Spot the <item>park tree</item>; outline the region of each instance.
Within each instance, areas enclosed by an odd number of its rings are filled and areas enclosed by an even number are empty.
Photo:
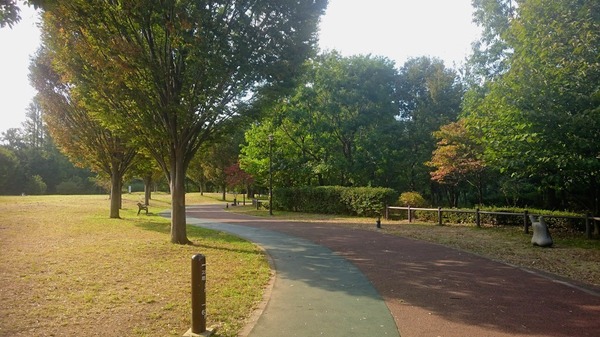
[[[481,28],[481,37],[472,43],[472,53],[469,58],[467,63],[468,73],[468,81],[475,85],[480,85],[499,76],[507,71],[509,67],[508,60],[512,52],[512,49],[506,40],[506,34],[511,22],[515,18],[517,11],[517,0],[473,0],[472,3],[474,9],[473,16],[473,22]]]
[[[19,128],[10,128],[2,133],[2,140],[3,144],[14,151],[17,150],[23,150],[26,146],[26,138],[23,129]]]
[[[13,151],[8,148],[4,146],[0,146],[0,194],[9,194],[14,188],[12,183],[17,175],[17,170],[20,164],[19,160]]]
[[[21,20],[20,11],[22,10],[16,0],[0,0],[0,29],[7,26],[11,28]],[[47,0],[25,0],[21,1],[21,5],[35,6],[33,7],[38,8],[44,4]]]
[[[257,186],[264,190],[268,189],[269,175],[270,159],[277,158],[277,160],[282,157],[279,152],[274,156],[269,152],[273,150],[273,143],[277,144],[276,151],[286,148],[281,142],[282,136],[272,127],[272,118],[263,118],[261,122],[253,124],[245,133],[245,141],[240,148],[239,161],[241,169],[253,176]],[[289,170],[278,167],[274,170],[274,181],[279,181],[280,175],[288,177],[287,185],[294,186],[288,179],[296,180],[298,177],[297,173],[293,168],[297,168],[297,166],[291,165],[285,167],[293,170]]]
[[[364,56],[342,57],[337,51],[321,55],[307,62],[305,74],[288,97],[282,99],[267,113],[270,117],[246,133],[247,146],[242,149],[242,167],[250,172],[260,181],[264,181],[269,163],[269,149],[273,147],[274,180],[287,186],[300,185],[379,185],[384,180],[379,166],[392,151],[387,151],[394,139],[391,129],[398,124],[395,118],[399,110],[394,94],[394,88],[397,73],[392,62],[382,57]],[[269,135],[273,140],[274,144],[269,144]]]
[[[31,80],[38,92],[36,99],[43,108],[45,121],[54,140],[63,153],[76,165],[89,168],[96,172],[103,172],[111,178],[111,191],[110,218],[119,218],[119,210],[121,206],[121,194],[123,177],[132,164],[136,154],[136,149],[128,144],[126,140],[103,126],[95,116],[95,101],[82,96],[52,68],[50,52],[41,48],[31,66]]]
[[[466,119],[459,119],[459,120],[443,126],[432,134],[438,140],[431,159],[427,164],[435,169],[430,173],[433,180],[445,186],[451,187],[448,194],[452,206],[457,208],[458,198],[457,189],[465,182],[476,189],[479,204],[483,204],[483,180],[486,166],[483,160],[483,148],[478,141],[479,135],[473,133],[473,129],[466,128]]]
[[[242,169],[240,168],[239,161],[230,166],[225,169],[226,179],[227,188],[234,193],[236,199],[237,201],[237,193],[244,193],[249,190],[250,186],[254,181],[253,177]]]
[[[206,189],[207,181],[206,174],[203,168],[202,163],[206,159],[197,154],[190,162],[188,169],[186,173],[187,178],[192,184],[196,186],[202,195],[203,195]],[[199,150],[200,154],[203,150]]]
[[[600,45],[600,3],[590,0],[583,1],[575,0],[559,1],[529,0],[520,3],[515,17],[506,33],[506,40],[514,51],[510,59],[510,69],[494,83],[479,108],[470,119],[484,127],[483,140],[486,146],[486,161],[506,174],[535,180],[546,193],[546,206],[554,208],[568,206],[554,198],[556,191],[568,192],[579,199],[578,206],[599,211],[599,191],[598,176],[600,172],[600,92],[598,86],[600,82],[600,66],[598,49]]]
[[[88,169],[77,168],[57,149],[43,122],[43,110],[35,98],[26,114],[26,118],[21,128],[11,128],[1,134],[0,142],[16,156],[18,163],[14,174],[4,187],[0,189],[0,194],[15,194],[28,193],[26,186],[43,186],[42,181],[46,186],[46,193],[53,194],[57,192],[57,187],[68,180],[75,179],[83,183],[78,188],[83,193],[95,192],[87,180],[92,173]],[[33,189],[39,193],[42,189]]]
[[[43,120],[43,110],[35,97],[29,105],[26,112],[26,119],[23,124],[23,129],[25,137],[25,141],[29,147],[36,149],[48,149],[50,141],[48,136],[48,132]]]
[[[197,177],[201,174],[200,179],[204,178],[219,188],[222,193],[222,200],[226,200],[227,184],[227,169],[238,161],[239,147],[240,142],[239,137],[222,137],[217,142],[207,143],[201,148],[192,161],[195,165],[191,169],[192,175]]]
[[[379,151],[390,144],[391,138],[387,142],[382,138],[391,134],[385,132],[387,127],[396,124],[395,118],[399,110],[398,101],[395,96],[395,84],[398,77],[393,62],[384,57],[362,56],[342,57],[336,52],[322,55],[313,71],[314,79],[309,95],[312,95],[312,106],[308,106],[322,123],[313,131],[315,139],[322,130],[329,135],[330,141],[326,161],[338,177],[334,177],[333,183],[345,186],[353,185],[357,186],[378,185],[377,178],[378,164],[383,160],[381,156],[387,151]]]
[[[143,204],[150,205],[150,201],[152,198],[152,192],[155,182],[164,177],[164,173],[157,164],[156,161],[144,152],[140,150],[137,153],[125,180],[138,178],[142,180],[144,185],[144,195]]]
[[[142,0],[134,2],[73,0],[68,2],[53,2],[44,9],[45,44],[52,46],[57,67],[63,76],[67,76],[78,89],[100,98],[109,107],[98,117],[113,129],[125,130],[152,155],[169,178],[172,197],[171,242],[187,244],[185,212],[185,178],[188,165],[200,147],[223,131],[224,127],[243,111],[239,109],[241,103],[248,103],[261,94],[276,94],[294,74],[297,68],[312,51],[315,43],[317,23],[326,6],[326,0],[295,1],[260,0],[256,1],[160,1]]]
[[[408,60],[399,71],[399,77],[396,89],[400,106],[399,119],[403,122],[404,134],[399,141],[403,147],[403,160],[399,164],[402,177],[404,181],[402,190],[424,193],[430,192],[428,188],[430,180],[430,168],[424,164],[430,160],[436,142],[432,133],[442,126],[455,121],[459,113],[463,94],[463,88],[455,71],[444,66],[443,61],[435,58],[420,57]]]
[[[20,20],[20,10],[17,4],[17,0],[0,0],[0,29],[6,26],[11,27],[15,24]]]

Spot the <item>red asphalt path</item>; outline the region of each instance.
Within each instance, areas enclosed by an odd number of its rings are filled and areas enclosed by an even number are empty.
[[[584,336],[600,336],[600,289],[591,287],[577,287],[570,283],[454,249],[435,244],[384,234],[376,231],[360,230],[322,223],[283,222],[278,220],[264,219],[232,213],[223,210],[223,205],[191,206],[187,212],[189,217],[271,230],[306,239],[326,247],[343,256],[359,268],[368,278],[383,298],[393,316],[402,337],[431,336],[451,337],[476,336],[495,337],[518,336],[546,336],[561,337]]]

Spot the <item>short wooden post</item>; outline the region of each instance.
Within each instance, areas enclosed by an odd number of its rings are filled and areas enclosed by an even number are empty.
[[[592,225],[590,221],[591,216],[593,216],[589,213],[586,213],[585,220],[586,231],[586,235],[587,239],[592,239]]]
[[[438,225],[442,226],[442,208],[440,207],[438,207]]]
[[[479,229],[481,227],[480,218],[480,209],[478,208],[476,208],[476,225]]]
[[[389,207],[387,204],[385,207],[385,220],[389,220]]]
[[[408,222],[411,223],[412,221],[412,217],[411,208],[409,204],[408,207]]]
[[[525,209],[523,218],[524,228],[524,232],[525,234],[529,234],[529,230],[528,215],[528,210],[526,210]]]
[[[191,289],[192,299],[192,325],[191,332],[197,334],[202,333],[206,331],[206,259],[204,255],[201,254],[197,254],[192,257],[192,285]]]

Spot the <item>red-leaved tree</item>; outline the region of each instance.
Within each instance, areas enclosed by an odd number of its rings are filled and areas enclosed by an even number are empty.
[[[251,175],[240,168],[239,162],[237,162],[230,166],[225,169],[227,188],[233,191],[236,198],[238,193],[248,189],[250,185],[254,184],[254,179]]]

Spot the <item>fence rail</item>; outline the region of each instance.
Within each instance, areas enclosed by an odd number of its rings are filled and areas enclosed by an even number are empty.
[[[543,216],[549,218],[580,219],[584,220],[586,229],[586,237],[591,240],[592,236],[592,232],[595,221],[600,221],[600,217],[594,217],[589,214],[578,216],[564,216],[537,214],[529,213],[527,210],[522,213],[508,212],[503,212],[483,211],[478,208],[474,210],[470,209],[443,209],[440,207],[434,208],[401,207],[393,206],[386,206],[385,211],[385,219],[388,220],[390,215],[390,210],[406,210],[407,212],[408,221],[412,223],[412,211],[424,211],[437,212],[438,225],[442,225],[443,217],[443,213],[467,213],[476,214],[475,223],[477,227],[481,227],[481,214],[492,215],[517,216],[523,217],[523,227],[524,233],[529,234],[529,223],[528,219],[530,215],[535,216]]]

